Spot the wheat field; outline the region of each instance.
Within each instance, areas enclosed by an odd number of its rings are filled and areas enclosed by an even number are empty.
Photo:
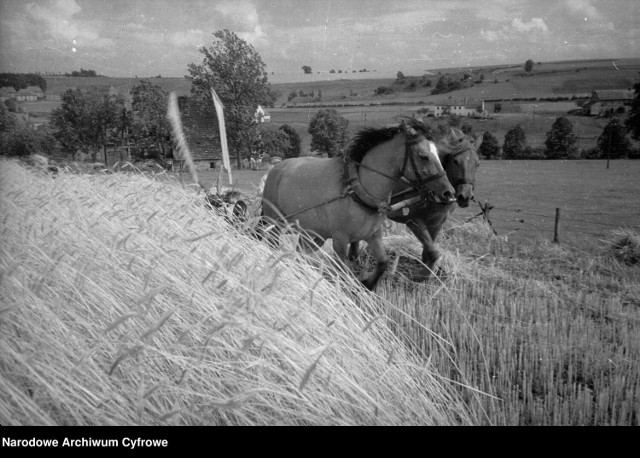
[[[388,325],[387,309],[395,307],[376,295],[367,294],[352,277],[340,273],[330,258],[320,254],[311,259],[292,250],[286,243],[276,252],[233,227],[220,216],[203,205],[204,199],[192,188],[136,173],[77,174],[63,171],[56,176],[30,170],[11,160],[0,163],[2,238],[0,258],[0,424],[9,425],[449,425],[474,423],[458,392],[424,360],[410,351]]]
[[[480,219],[468,221],[455,212],[439,238],[441,276],[426,283],[411,282],[411,271],[419,266],[420,245],[404,227],[387,222],[384,240],[393,262],[373,293],[364,290],[353,275],[335,264],[329,244],[311,257],[292,250],[297,236],[291,234],[277,251],[249,236],[251,220],[239,229],[205,206],[202,191],[161,174],[62,172],[54,177],[8,160],[0,164],[2,239],[0,253],[0,424],[22,425],[638,425],[640,414],[640,235],[625,228],[613,229],[595,250],[585,251],[539,239],[525,243],[497,235]],[[366,249],[353,266],[355,275],[373,265]]]

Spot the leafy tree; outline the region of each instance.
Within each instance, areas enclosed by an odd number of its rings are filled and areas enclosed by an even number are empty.
[[[629,140],[626,129],[617,118],[612,118],[603,130],[597,141],[598,148],[603,152],[603,157],[607,157],[607,152],[609,152],[609,157],[613,159],[618,158],[626,158],[633,154],[633,149]]]
[[[374,95],[383,95],[390,94],[394,92],[392,87],[386,86],[380,86],[374,90]]]
[[[8,110],[9,112],[16,113],[17,111],[17,104],[15,100],[11,98],[7,98],[4,102],[4,104]]]
[[[526,145],[526,135],[521,126],[517,124],[506,133],[503,144],[504,157],[507,159],[522,159]]]
[[[496,137],[488,131],[485,131],[483,135],[483,140],[478,152],[479,155],[487,159],[499,159],[501,156],[501,151],[500,146]]]
[[[2,104],[0,104],[0,155],[7,156],[25,157],[34,154],[51,154],[55,152],[57,144],[51,133],[46,129],[35,129],[25,121],[8,112]]]
[[[249,155],[254,127],[255,111],[258,105],[273,106],[276,95],[268,81],[265,65],[260,56],[254,48],[231,31],[226,29],[214,32],[216,40],[209,48],[199,49],[204,56],[202,64],[189,64],[189,71],[192,81],[192,93],[201,96],[205,103],[213,106],[210,90],[214,89],[225,106],[225,119],[230,147],[235,150],[238,168],[242,168],[242,157]]]
[[[317,112],[311,120],[309,124],[308,131],[312,136],[311,149],[327,153],[330,158],[341,154],[348,142],[348,127],[349,121],[344,118],[334,109],[325,109]]]
[[[73,159],[78,149],[89,153],[93,161],[97,161],[97,155],[100,149],[108,140],[113,130],[117,129],[120,109],[119,105],[107,96],[100,95],[95,91],[82,91],[78,89],[69,89],[62,97],[62,105],[51,112],[51,123],[57,130],[55,135],[65,149],[70,151]]]
[[[166,152],[165,147],[170,141],[171,128],[166,115],[167,110],[168,94],[159,86],[155,85],[147,80],[142,80],[139,84],[134,87],[132,91],[132,136],[136,141],[149,142],[154,143],[158,148],[164,159]]]
[[[396,82],[399,84],[404,84],[405,80],[405,75],[400,71],[398,71],[397,74],[397,78]]]
[[[533,70],[534,62],[530,59],[526,61],[525,64],[524,68],[526,72],[530,72]]]
[[[289,148],[284,151],[284,159],[299,157],[301,153],[301,138],[297,131],[291,126],[287,124],[283,124],[279,129],[288,135],[289,143]]]
[[[36,86],[40,87],[42,91],[46,91],[47,85],[46,80],[40,75],[30,73],[28,74],[4,73],[0,73],[0,87],[12,86],[17,91],[25,88],[29,86]]]
[[[302,67],[302,71],[303,70],[305,74],[311,74],[312,72],[312,68],[309,66],[306,65]]]
[[[547,138],[545,142],[546,150],[545,154],[550,159],[557,159],[574,158],[578,156],[577,137],[573,130],[573,124],[565,117],[557,117],[551,128],[546,135]]]
[[[625,124],[627,128],[631,134],[636,140],[640,140],[640,81],[633,85],[635,95],[633,100],[627,117],[625,120]]]
[[[285,154],[290,148],[290,138],[288,134],[282,130],[271,130],[263,126],[257,128],[257,132],[254,141],[253,148],[261,157],[265,155],[272,157],[276,156],[282,158],[286,158]]]

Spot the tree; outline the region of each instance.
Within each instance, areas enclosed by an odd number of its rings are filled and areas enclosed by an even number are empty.
[[[551,128],[546,135],[547,138],[545,142],[546,150],[545,154],[550,159],[559,159],[574,158],[578,156],[577,137],[573,130],[573,124],[565,117],[557,117]]]
[[[506,133],[503,145],[504,158],[509,159],[522,159],[526,144],[526,135],[521,126],[517,124]]]
[[[618,158],[626,158],[633,154],[633,149],[629,140],[626,129],[617,118],[612,118],[603,130],[597,141],[598,148],[602,151],[604,157],[609,157],[613,159]]]
[[[7,156],[27,157],[33,154],[50,154],[55,151],[57,144],[50,132],[46,129],[35,129],[27,122],[8,112],[2,104],[0,104],[0,155]]]
[[[405,75],[400,71],[398,71],[397,74],[397,78],[396,82],[400,84],[404,84],[405,80]]]
[[[635,140],[640,140],[640,81],[634,84],[633,86],[635,94],[627,117],[625,120],[625,124],[630,133]]]
[[[496,137],[488,131],[485,131],[483,135],[483,140],[478,152],[479,155],[487,159],[499,159],[501,156],[501,151],[500,146]]]
[[[524,67],[525,71],[529,73],[532,72],[534,64],[534,62],[530,59],[525,62],[525,66]]]
[[[267,155],[271,157],[278,156],[276,157],[285,158],[285,152],[290,149],[290,139],[288,134],[281,130],[271,130],[263,126],[257,127],[257,134],[254,139],[253,150],[258,152],[259,156]]]
[[[302,71],[303,70],[305,74],[311,74],[312,72],[312,68],[309,66],[306,65],[302,67]]]
[[[70,89],[62,96],[62,105],[51,112],[51,123],[57,130],[55,135],[65,149],[71,153],[73,159],[76,151],[79,149],[89,153],[93,161],[97,161],[97,155],[100,149],[108,140],[113,130],[118,127],[119,114],[120,110],[118,104],[107,96],[102,96],[96,91],[82,91],[78,89]]]
[[[4,104],[8,110],[9,112],[16,113],[17,111],[17,104],[15,100],[11,98],[7,98],[4,102]]]
[[[289,143],[289,147],[284,153],[284,159],[299,157],[301,153],[301,138],[297,131],[291,126],[287,124],[283,124],[279,129],[288,135]]]
[[[252,46],[227,29],[213,33],[217,40],[208,48],[199,49],[204,56],[202,64],[189,64],[189,71],[192,81],[192,93],[198,95],[208,104],[212,106],[211,87],[215,90],[225,107],[225,122],[230,147],[235,151],[238,168],[242,168],[242,157],[249,155],[255,122],[255,111],[258,105],[273,106],[275,99],[275,94],[268,81],[265,65],[260,56]]]
[[[315,116],[310,120],[308,131],[312,136],[311,149],[327,153],[330,158],[341,154],[348,142],[348,127],[349,121],[344,118],[334,109],[325,109],[317,112]]]
[[[156,145],[164,158],[166,154],[165,145],[170,143],[171,128],[166,116],[168,99],[168,94],[159,86],[155,85],[147,80],[143,80],[137,85],[133,87],[132,94],[132,137],[138,142],[150,142]]]
[[[27,74],[5,73],[0,73],[0,87],[11,86],[17,91],[21,89],[26,88],[29,86],[38,86],[42,91],[46,91],[47,85],[46,80],[40,75],[31,73]]]

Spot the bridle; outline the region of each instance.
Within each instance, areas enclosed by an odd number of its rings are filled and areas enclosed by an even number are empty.
[[[410,147],[426,138],[422,134],[418,134],[413,138],[405,140],[405,153],[400,177],[394,177],[378,170],[355,161],[350,161],[357,165],[358,169],[363,168],[394,181],[403,183],[409,185],[414,191],[423,192],[426,184],[430,182],[446,176],[445,170],[434,175],[427,177],[423,176],[416,163],[415,154]],[[416,177],[416,180],[410,180],[407,176],[407,166],[410,165],[412,170]],[[345,157],[346,162],[351,160]],[[369,195],[371,195],[363,188],[362,189]],[[357,170],[358,178],[359,181],[359,173]],[[408,190],[401,193],[410,191]]]
[[[463,176],[456,177],[456,175],[454,172],[454,166],[452,163],[455,157],[459,156],[467,152],[472,151],[473,147],[468,148],[461,148],[460,150],[450,154],[447,156],[445,170],[451,170],[451,173],[448,173],[448,177],[451,184],[454,188],[460,185],[467,184],[472,185],[470,186],[475,187],[475,179],[469,179]]]

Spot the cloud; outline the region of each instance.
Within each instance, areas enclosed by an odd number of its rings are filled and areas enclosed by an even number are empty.
[[[496,41],[505,40],[508,38],[507,37],[504,31],[500,30],[495,31],[489,30],[481,30],[481,37],[487,41],[493,42]]]
[[[254,4],[248,0],[226,0],[215,6],[215,10],[222,14],[226,18],[232,20],[235,26],[243,26],[242,31],[247,32],[255,31],[256,27],[260,27],[258,12]]]
[[[26,4],[26,12],[28,17],[42,27],[41,34],[50,35],[55,41],[62,41],[63,46],[84,47],[99,49],[110,47],[114,45],[113,40],[101,37],[96,31],[97,27],[93,24],[76,20],[73,18],[81,11],[81,7],[77,4],[75,0],[53,0],[45,2]]]
[[[579,15],[594,20],[600,20],[603,18],[600,12],[591,4],[590,0],[566,0],[565,4],[567,8],[574,12],[581,14]]]
[[[191,29],[184,32],[177,32],[173,33],[168,36],[168,42],[174,46],[179,47],[194,47],[199,48],[204,46],[206,42],[207,38],[207,34],[199,29]]]
[[[548,32],[549,30],[547,26],[542,18],[532,18],[530,22],[523,22],[520,18],[516,18],[512,20],[511,26],[512,30],[519,32],[530,32],[539,30],[543,32]]]

